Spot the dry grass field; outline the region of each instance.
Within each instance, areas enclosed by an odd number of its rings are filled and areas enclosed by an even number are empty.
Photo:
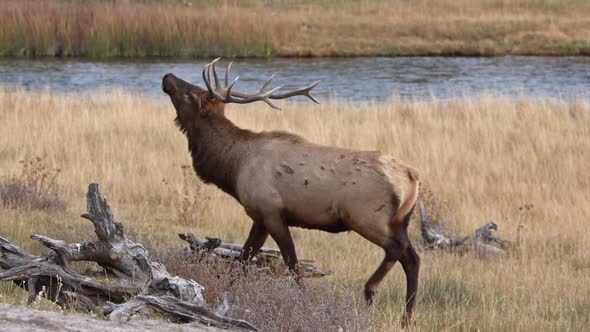
[[[227,106],[229,117],[239,125],[254,130],[282,129],[295,132],[314,142],[364,149],[378,149],[399,157],[419,169],[424,182],[438,200],[449,203],[444,212],[457,232],[465,235],[491,218],[497,222],[501,237],[521,244],[516,255],[488,261],[446,253],[423,252],[416,320],[410,331],[466,330],[499,331],[582,331],[590,327],[590,172],[590,104],[587,100],[571,101],[483,96],[453,101],[393,99],[387,102],[358,106],[331,101],[321,105],[285,103],[281,113],[260,104]],[[152,248],[183,247],[175,233],[188,231],[240,243],[244,241],[251,223],[238,204],[215,188],[202,185],[184,166],[190,163],[186,140],[173,125],[174,111],[169,101],[119,93],[85,96],[65,96],[0,89],[0,179],[21,176],[22,162],[47,171],[43,186],[59,191],[68,208],[34,210],[0,205],[0,235],[36,253],[42,249],[28,237],[34,233],[72,241],[90,240],[93,236],[91,225],[77,216],[86,210],[84,196],[89,182],[99,182],[117,216],[133,239],[149,242]],[[318,265],[333,270],[334,274],[326,279],[327,284],[353,295],[352,315],[361,313],[368,317],[368,330],[385,331],[398,330],[406,284],[401,268],[396,266],[383,282],[374,308],[367,308],[362,301],[362,286],[382,259],[382,251],[355,234],[343,233],[336,235],[315,231],[293,230],[299,257],[316,259]],[[27,294],[5,282],[0,285],[0,301],[21,303]],[[411,238],[420,237],[416,218],[410,225]],[[525,204],[535,205],[527,212],[518,209]],[[539,1],[549,6],[552,1]]]
[[[230,0],[217,1],[195,0],[83,0],[0,0],[0,56],[13,57],[69,56],[99,58],[114,57],[199,57],[224,56],[228,57],[313,56],[482,55],[518,54],[523,55],[590,55],[590,2],[586,0],[385,0],[342,1]],[[190,8],[182,2],[191,2]]]

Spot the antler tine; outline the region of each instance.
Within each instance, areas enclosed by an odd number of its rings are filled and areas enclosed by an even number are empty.
[[[203,80],[205,83],[210,94],[213,94],[213,90],[211,86],[210,81],[207,77],[208,71],[210,64],[206,64],[208,65],[205,65],[202,71],[202,76]]]
[[[221,59],[218,57],[211,62],[212,66],[213,76],[214,74],[215,85],[217,90],[221,89],[221,87],[216,70],[216,63]],[[226,82],[226,87],[227,85],[227,80]]]
[[[293,96],[302,95],[307,97],[319,105],[319,101],[315,99],[316,98],[311,95],[311,90],[321,82],[321,80],[319,80],[304,88],[297,90],[281,94],[273,95],[269,96],[270,99],[283,99],[288,98]]]
[[[227,86],[226,96],[230,97],[231,95],[231,91],[234,85],[238,80],[239,78],[239,74],[232,82],[228,87],[227,84],[226,82],[226,87]],[[226,81],[227,83],[227,78],[226,76]]]
[[[270,77],[265,83],[259,91],[259,93],[263,92],[270,83],[277,73],[275,73],[277,72],[273,73]]]
[[[267,92],[262,95],[263,97],[263,99],[261,99],[274,109],[281,110],[281,108],[272,103],[269,98],[273,93],[283,88],[284,85],[280,85],[280,86],[274,88]]]
[[[281,85],[261,94],[252,95],[245,97],[236,97],[235,93],[227,94],[227,102],[238,103],[242,104],[249,103],[256,101],[263,101],[273,108],[281,111],[281,108],[271,102],[269,98],[273,93],[281,89],[284,85]],[[232,86],[237,80],[237,79],[232,82]]]
[[[266,88],[270,83],[277,73],[275,71],[259,90],[258,93],[259,94],[263,93]],[[251,96],[250,94],[247,94],[239,92],[233,92],[233,96],[241,98],[247,98]]]
[[[212,88],[211,83],[211,78],[210,71],[212,63],[209,63],[203,68],[202,75],[204,81],[207,87],[210,96],[220,101],[225,102],[225,98]]]
[[[227,88],[229,81],[229,77],[230,69],[233,63],[233,61],[231,62],[229,62],[226,68],[225,79],[225,84]]]
[[[207,67],[207,80],[211,86],[211,65],[210,63]]]

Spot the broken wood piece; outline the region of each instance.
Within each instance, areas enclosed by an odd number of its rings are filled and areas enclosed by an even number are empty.
[[[257,331],[257,328],[244,320],[234,319],[219,315],[202,305],[179,300],[178,298],[171,296],[140,295],[129,301],[123,304],[119,305],[110,313],[109,318],[115,321],[127,321],[132,317],[138,315],[144,315],[149,316],[153,314],[153,311],[157,312],[169,320],[176,323],[185,323],[197,321],[208,326],[212,326],[230,328],[234,330]]]
[[[419,199],[418,203],[421,225],[422,245],[427,249],[450,249],[462,246],[470,238],[467,236],[454,238],[444,235],[441,228],[436,229],[430,224],[423,201]],[[448,221],[447,221],[442,225],[446,225]]]
[[[438,249],[449,250],[456,252],[463,253],[473,250],[478,258],[488,258],[506,254],[506,250],[510,247],[510,243],[492,234],[492,229],[497,231],[498,227],[494,221],[490,221],[477,229],[472,236],[452,237],[445,234],[442,227],[433,227],[429,220],[423,201],[419,199],[418,203],[421,225],[421,232],[422,238],[421,243],[424,248],[428,250]],[[499,247],[492,244],[500,245]]]
[[[495,243],[503,249],[507,249],[511,247],[511,243],[496,236],[490,231],[495,230],[497,231],[498,227],[496,223],[492,219],[488,223],[481,227],[476,230],[475,235],[476,237],[481,239],[485,242],[490,243]]]
[[[231,259],[239,259],[243,249],[243,245],[235,244],[222,243],[221,239],[206,237],[206,241],[198,238],[192,233],[179,233],[179,238],[189,243],[191,250],[196,253],[208,252],[221,257]],[[252,259],[253,263],[261,267],[273,267],[274,270],[278,270],[283,273],[287,273],[280,250],[263,246]],[[313,265],[314,261],[301,259],[298,266],[302,277],[322,277],[331,274],[331,271]]]

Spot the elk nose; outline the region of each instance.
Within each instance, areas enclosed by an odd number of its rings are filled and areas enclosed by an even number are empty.
[[[165,74],[162,80],[162,88],[163,92],[167,93],[167,94],[171,92],[170,87],[172,85],[170,81],[170,80],[174,75],[170,73],[166,73],[168,74]]]

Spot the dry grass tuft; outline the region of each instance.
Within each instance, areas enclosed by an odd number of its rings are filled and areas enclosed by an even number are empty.
[[[342,328],[346,331],[358,331],[371,328],[369,310],[366,305],[348,290],[325,281],[305,280],[303,286],[298,285],[292,277],[280,277],[265,269],[261,270],[253,265],[245,265],[241,263],[205,254],[193,254],[183,250],[169,250],[156,253],[157,260],[164,262],[170,273],[186,278],[197,280],[205,287],[205,301],[214,308],[221,304],[226,293],[230,310],[228,314],[233,317],[247,320],[264,331],[338,331]]]
[[[195,175],[191,165],[181,165],[183,179],[182,186],[177,191],[175,203],[177,222],[180,224],[188,226],[192,224],[199,219],[199,216],[208,212],[207,210],[212,199],[211,195],[208,194],[205,184],[200,181]],[[165,179],[165,184],[168,184]]]
[[[29,160],[21,160],[22,168],[20,176],[12,175],[3,177],[0,181],[0,202],[2,206],[13,208],[27,208],[35,210],[42,210],[57,209],[61,210],[65,209],[67,205],[58,192],[56,186],[56,179],[61,170],[56,168],[52,169],[47,167],[42,158],[36,157]]]

